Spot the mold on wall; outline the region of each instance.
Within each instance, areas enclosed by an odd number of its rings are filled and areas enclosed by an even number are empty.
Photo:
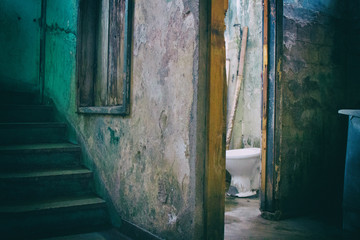
[[[111,201],[114,209],[121,217],[162,237],[173,239],[192,239],[194,232],[194,216],[196,187],[194,166],[195,156],[191,155],[195,147],[194,133],[189,129],[196,129],[195,109],[198,75],[198,11],[198,3],[186,0],[174,0],[134,1],[133,44],[131,86],[131,115],[124,117],[113,115],[90,115],[77,113],[76,98],[76,71],[77,15],[79,0],[64,1],[54,0],[47,3],[46,68],[45,94],[53,100],[57,108],[66,118],[76,131],[87,155],[86,164],[95,171],[96,178],[102,183],[97,186],[99,192]]]
[[[229,1],[229,5],[225,21],[227,27],[225,33],[228,81],[228,97],[227,101],[228,111],[228,119],[233,105],[239,61],[239,53],[241,45],[240,29],[246,26],[249,28],[245,61],[243,82],[241,88],[234,123],[233,135],[230,148],[260,147],[261,109],[262,79],[261,81],[262,63],[262,0],[256,0],[252,1],[244,0],[236,0],[234,1]]]
[[[337,114],[338,110],[346,105],[346,54],[344,40],[344,25],[343,6],[340,1],[296,1],[284,0],[282,26],[283,42],[279,43],[281,50],[278,73],[282,77],[277,79],[276,108],[276,141],[275,145],[276,161],[276,169],[281,172],[277,184],[279,188],[276,197],[277,206],[282,212],[286,216],[314,211],[327,211],[331,217],[337,218],[341,210],[341,201],[345,152],[346,122]]]

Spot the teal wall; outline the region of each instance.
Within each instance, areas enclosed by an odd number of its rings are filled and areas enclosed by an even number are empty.
[[[76,110],[76,97],[75,93],[76,85],[76,51],[77,29],[77,14],[78,0],[65,1],[57,0],[51,0],[53,1],[48,1],[46,11],[46,36],[45,69],[45,93],[56,101],[57,106],[61,112],[65,111],[74,114]]]
[[[202,184],[196,181],[195,166],[196,107],[198,72],[198,5],[193,1],[135,1],[131,83],[131,114],[125,117],[113,115],[89,115],[77,113],[76,98],[76,57],[78,0],[52,0],[47,3],[46,40],[45,95],[53,100],[60,114],[70,123],[76,134],[70,134],[71,141],[78,141],[83,147],[86,165],[95,171],[98,192],[108,200],[113,218],[117,215],[154,233],[170,239],[192,239],[195,229],[196,208],[202,208],[202,204],[195,206],[196,186]]]
[[[41,9],[41,0],[30,0],[26,1],[18,0],[2,0],[0,3],[0,44],[1,48],[0,55],[0,82],[2,90],[30,91],[39,90],[39,72],[40,50],[40,31]]]

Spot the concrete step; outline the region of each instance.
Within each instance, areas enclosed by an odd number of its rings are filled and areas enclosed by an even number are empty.
[[[54,115],[52,106],[39,105],[39,99],[36,95],[29,93],[0,93],[0,134],[0,239],[36,239],[48,237],[61,236],[106,229],[110,226],[108,214],[104,200],[94,196],[94,189],[91,171],[82,167],[80,161],[81,147],[66,142],[66,124],[52,121]]]
[[[117,229],[113,228],[109,229],[108,229],[101,231],[95,232],[91,232],[79,234],[69,235],[51,238],[47,238],[42,240],[132,240],[132,239],[118,231]]]
[[[87,195],[93,192],[92,177],[92,172],[87,169],[76,169],[74,170],[63,170],[41,171],[7,173],[0,173],[0,203],[21,202],[24,200],[30,201],[43,199],[47,199],[59,197],[75,196],[82,196]]]
[[[79,198],[71,198],[30,203],[26,204],[12,204],[0,206],[0,225],[1,239],[37,239],[41,237],[50,237],[61,235],[70,234],[88,231],[91,229],[102,229],[109,226],[107,211],[105,201],[97,197],[92,196]]]
[[[0,172],[9,172],[29,170],[33,170],[38,169],[38,170],[65,169],[78,168],[81,166],[80,159],[81,148],[77,145],[66,143],[42,143],[38,144],[16,145],[0,146]]]
[[[53,117],[53,108],[52,106],[44,105],[11,105],[7,104],[9,105],[0,105],[0,122],[4,123],[7,122],[50,122],[54,120]]]
[[[40,102],[40,98],[38,93],[32,92],[25,92],[7,91],[1,91],[0,94],[0,103],[3,104],[39,104]]]
[[[43,123],[0,123],[0,145],[30,144],[39,143],[55,143],[64,142],[66,138],[66,124],[62,123],[54,122],[45,122]]]

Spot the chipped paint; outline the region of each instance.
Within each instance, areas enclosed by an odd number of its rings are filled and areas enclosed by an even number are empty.
[[[172,225],[175,224],[176,224],[177,219],[177,215],[176,217],[175,213],[172,212],[168,214],[168,219],[169,217],[168,224]]]

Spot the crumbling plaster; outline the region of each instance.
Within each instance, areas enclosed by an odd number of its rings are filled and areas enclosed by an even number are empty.
[[[90,115],[77,113],[76,98],[76,61],[77,19],[78,0],[67,1],[56,0],[47,2],[46,67],[45,94],[52,98],[58,110],[74,128],[80,142],[84,147],[86,165],[94,170],[96,178],[101,182],[97,187],[99,192],[112,202],[114,208],[121,217],[160,236],[172,239],[191,239],[194,232],[195,185],[195,171],[192,167],[196,157],[190,153],[195,147],[194,133],[189,129],[195,129],[196,101],[198,69],[198,5],[197,1],[174,0],[134,1],[133,41],[131,81],[131,110],[129,116],[123,117],[112,115]],[[70,134],[71,139],[76,140],[75,134]]]

